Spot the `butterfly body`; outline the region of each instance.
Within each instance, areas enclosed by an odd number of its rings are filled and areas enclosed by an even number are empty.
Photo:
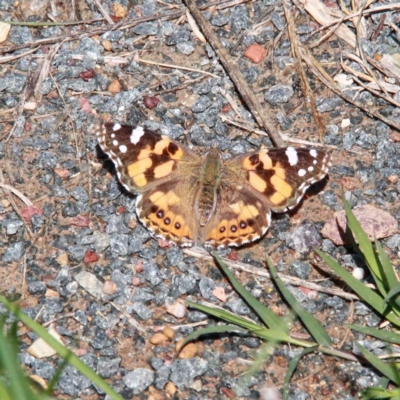
[[[190,246],[196,243],[214,247],[227,246],[238,246],[258,239],[266,232],[270,223],[271,211],[283,212],[296,206],[309,186],[326,175],[330,163],[329,156],[322,150],[297,148],[266,149],[244,154],[225,160],[218,148],[212,148],[204,157],[166,136],[160,135],[145,128],[109,123],[105,123],[98,133],[100,146],[114,162],[119,180],[128,191],[138,194],[136,205],[139,219],[155,236],[174,241],[183,246]]]

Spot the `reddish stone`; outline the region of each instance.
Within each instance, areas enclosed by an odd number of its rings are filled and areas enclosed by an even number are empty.
[[[87,250],[84,257],[84,262],[89,263],[98,261],[99,257],[98,256],[95,252],[91,252],[90,250]]]
[[[143,102],[146,108],[151,109],[152,109],[156,107],[160,100],[156,97],[151,96],[147,96],[143,98]]]
[[[71,225],[79,227],[85,227],[89,226],[89,217],[90,216],[81,214],[77,216],[72,218],[71,219]]]
[[[80,73],[79,76],[82,80],[87,81],[90,79],[94,78],[95,74],[94,69],[92,68],[89,69]]]
[[[265,58],[266,54],[266,49],[262,46],[258,44],[254,43],[247,48],[244,54],[245,58],[246,57],[255,63],[259,63]]]
[[[33,216],[36,215],[43,215],[43,210],[38,207],[34,205],[30,205],[32,206],[28,206],[21,209],[21,214],[24,220],[26,221],[30,221]]]

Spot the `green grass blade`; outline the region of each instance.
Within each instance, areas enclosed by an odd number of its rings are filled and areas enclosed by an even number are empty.
[[[4,319],[0,331],[0,353],[1,363],[4,369],[5,376],[8,381],[8,390],[12,399],[25,400],[39,400],[39,397],[33,392],[28,379],[23,373],[19,363],[18,354],[18,344],[17,339],[16,324],[13,325],[7,335],[3,333],[5,330]]]
[[[385,296],[388,290],[387,283],[381,267],[378,261],[377,255],[372,244],[367,235],[354,215],[349,204],[343,194],[342,199],[343,203],[346,214],[348,226],[352,234],[358,243],[358,249],[355,245],[356,250],[360,251],[368,266],[373,277],[377,287],[380,293]]]
[[[270,270],[271,276],[274,280],[284,298],[290,306],[296,313],[299,317],[313,338],[318,344],[323,345],[328,347],[332,345],[332,341],[331,339],[318,320],[302,306],[300,305],[290,291],[288,290],[279,277],[269,257],[267,255],[267,262]]]
[[[239,294],[256,313],[259,317],[265,324],[267,327],[276,329],[281,330],[284,332],[288,332],[289,330],[287,323],[277,316],[254,297],[246,290],[234,276],[230,271],[226,265],[218,255],[214,251],[212,254],[234,288]]]
[[[380,263],[381,264],[384,275],[388,284],[388,288],[391,289],[397,284],[399,283],[397,276],[393,267],[387,255],[384,251],[382,247],[382,246],[378,240],[376,240],[375,243],[376,248],[378,252],[378,255]]]
[[[330,268],[332,268],[336,274],[340,276],[353,291],[365,302],[369,305],[375,310],[379,313],[383,315],[391,322],[397,326],[400,326],[400,320],[393,311],[389,310],[385,305],[382,297],[381,297],[375,292],[367,287],[361,282],[356,279],[348,272],[342,267],[334,260],[319,250],[315,249],[316,252]]]
[[[400,345],[400,334],[393,332],[386,331],[370,327],[361,326],[350,324],[346,324],[346,326],[353,330],[357,331],[361,333],[369,335],[377,338],[381,340],[386,342]]]
[[[384,304],[386,305],[390,303],[395,302],[397,306],[399,302],[398,295],[400,292],[400,284],[398,281],[390,290],[387,294],[384,299]]]
[[[248,330],[250,333],[268,341],[285,342],[305,347],[315,346],[315,343],[290,337],[286,332],[279,330],[266,328],[255,323],[247,319],[227,311],[194,303],[187,301],[188,305],[205,313],[212,315],[225,321],[231,323],[238,325],[243,328]]]
[[[207,306],[189,301],[186,301],[189,306],[203,312],[218,318],[225,321],[239,326],[243,328],[251,331],[264,328],[263,327],[248,319],[237,315],[232,312],[215,307]]]
[[[365,358],[365,359],[385,376],[398,386],[400,386],[400,379],[399,372],[396,366],[384,362],[364,348],[364,347],[357,342],[355,342],[355,345]]]
[[[367,388],[362,391],[360,400],[377,400],[390,399],[395,400],[400,398],[400,389],[389,390],[378,387],[370,387],[372,388]]]
[[[197,339],[202,336],[208,335],[212,335],[224,333],[233,333],[238,334],[249,335],[248,331],[233,325],[220,325],[214,326],[199,329],[189,334],[185,339],[181,347],[183,347],[189,342]]]
[[[8,301],[5,297],[0,295],[0,301],[4,306],[33,331],[37,334],[50,346],[63,358],[68,358],[70,364],[91,381],[95,385],[107,394],[114,400],[123,400],[123,398],[118,394],[100,377],[90,368],[85,364],[73,353],[60,343],[51,335],[38,323],[34,321],[25,314],[16,306]]]
[[[262,369],[263,365],[265,365],[273,353],[275,348],[278,343],[273,341],[268,341],[261,346],[257,349],[255,354],[255,358],[249,367],[244,373],[240,379],[240,383],[241,382],[247,386],[246,383],[248,383],[250,378],[256,374],[256,373]]]
[[[14,400],[11,398],[11,394],[9,392],[9,388],[2,382],[0,382],[0,399],[5,400]]]
[[[283,400],[287,400],[289,396],[289,388],[290,380],[300,361],[303,356],[318,349],[319,346],[315,346],[303,350],[300,354],[294,357],[289,363],[287,371],[285,375],[283,387]]]
[[[69,362],[68,358],[64,358],[62,362],[58,367],[55,373],[51,379],[48,385],[48,387],[46,391],[49,394],[51,394],[54,389],[55,386],[59,380],[63,371],[68,364]]]

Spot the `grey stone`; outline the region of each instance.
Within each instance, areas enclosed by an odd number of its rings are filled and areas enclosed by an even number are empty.
[[[284,103],[288,102],[291,97],[292,97],[294,93],[293,89],[291,85],[276,85],[274,86],[273,86],[265,92],[264,97],[267,102],[273,105],[279,104],[280,103]]]
[[[176,360],[174,362],[171,366],[171,371],[170,380],[180,389],[188,388],[193,382],[195,378],[202,375],[207,371],[208,365],[207,361],[196,357],[196,358]]]
[[[152,313],[143,303],[139,302],[133,302],[133,303],[131,307],[134,312],[143,320],[147,320],[153,317],[153,315]]]
[[[6,250],[3,257],[3,261],[6,263],[17,261],[19,261],[23,254],[24,254],[25,248],[25,243],[23,242],[18,242],[14,243],[6,249]]]
[[[186,55],[189,55],[193,53],[195,48],[194,47],[193,43],[191,41],[188,41],[184,42],[178,42],[176,46],[178,50],[182,53]]]
[[[143,368],[138,368],[126,374],[123,379],[124,384],[129,388],[133,390],[133,394],[139,394],[149,387],[154,381],[155,376],[153,371]]]
[[[34,294],[38,295],[43,294],[46,292],[47,288],[44,282],[38,281],[33,281],[35,282],[30,282],[28,285],[28,291],[30,294]]]
[[[124,234],[112,234],[114,235],[110,235],[110,251],[115,254],[122,256],[124,256],[128,254],[128,246],[129,248],[128,239],[128,235]]]
[[[290,269],[291,274],[292,274],[300,278],[305,280],[308,279],[311,272],[311,266],[307,263],[305,263],[300,261],[296,261],[291,264]]]
[[[110,360],[104,359],[99,359],[96,372],[103,378],[109,378],[114,375],[119,371],[119,367],[121,360],[122,359],[118,357]]]
[[[199,283],[199,287],[200,291],[201,294],[204,299],[209,300],[215,301],[217,299],[216,298],[212,293],[216,286],[214,281],[211,279],[207,277],[202,277]]]
[[[287,234],[286,239],[286,245],[291,248],[300,253],[304,254],[309,252],[313,250],[313,248],[320,248],[322,244],[322,239],[320,234],[313,224],[309,222],[305,222],[291,232]]]
[[[148,22],[144,22],[137,25],[133,28],[133,32],[138,35],[156,35],[158,31],[158,22],[156,21],[152,21]]]
[[[198,100],[193,104],[191,110],[195,113],[201,113],[203,112],[212,105],[212,102],[208,96],[202,95],[204,96],[200,96]]]

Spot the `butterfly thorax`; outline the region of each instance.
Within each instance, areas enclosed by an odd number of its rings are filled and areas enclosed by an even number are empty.
[[[196,217],[200,226],[205,226],[215,212],[217,201],[218,191],[220,186],[222,162],[220,152],[216,149],[211,149],[205,157],[199,175],[199,186],[196,194],[195,205]]]

